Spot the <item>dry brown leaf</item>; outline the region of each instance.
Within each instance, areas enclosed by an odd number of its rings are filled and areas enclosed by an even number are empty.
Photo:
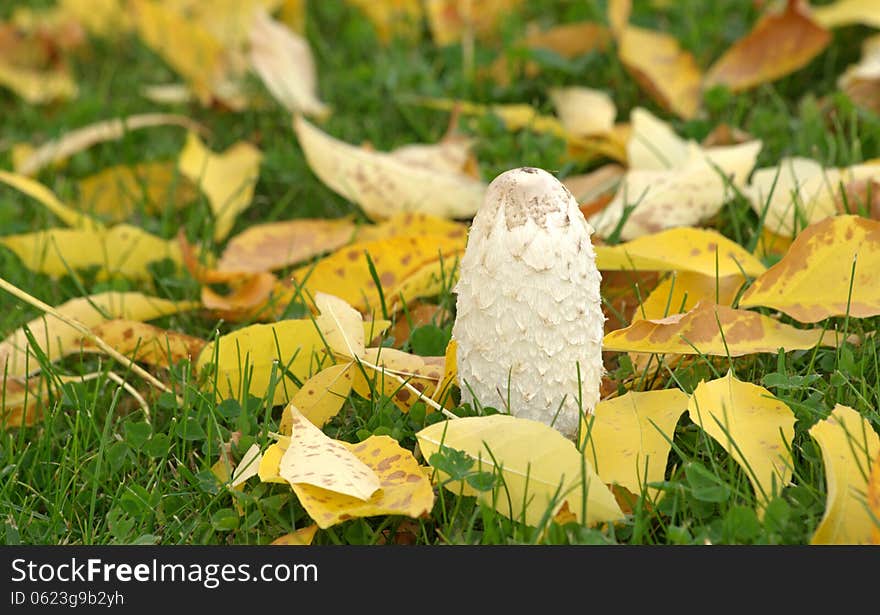
[[[725,84],[732,92],[741,92],[778,79],[804,67],[827,47],[831,40],[830,33],[810,18],[808,13],[802,10],[802,0],[788,0],[784,11],[764,16],[746,36],[736,42],[708,69],[704,82],[704,88]]]

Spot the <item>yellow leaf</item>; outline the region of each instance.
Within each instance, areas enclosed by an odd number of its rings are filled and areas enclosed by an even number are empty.
[[[847,315],[863,318],[880,314],[880,287],[876,282],[877,272],[880,268],[880,222],[853,215],[840,215],[810,226],[797,236],[785,256],[777,263],[757,278],[742,296],[739,305],[743,307],[764,306],[779,310],[801,322],[817,322],[829,317]]]
[[[596,406],[592,416],[582,416],[579,440],[581,448],[604,483],[617,483],[636,495],[646,489],[655,495],[658,490],[645,487],[646,483],[663,481],[676,423],[687,408],[689,396],[678,389],[667,389],[642,392],[629,392],[619,397],[600,401]]]
[[[447,407],[453,406],[453,401],[451,391],[451,386],[458,386],[457,359],[457,343],[455,339],[450,339],[445,350],[444,363],[444,372],[442,380],[438,384],[432,397],[434,400],[443,402]]]
[[[874,0],[838,0],[829,4],[812,8],[812,18],[818,23],[827,28],[836,28],[859,24],[876,28],[880,28],[880,13]]]
[[[308,526],[287,534],[282,535],[271,542],[270,544],[275,545],[307,546],[311,544],[318,529],[317,525],[313,524]]]
[[[688,404],[689,417],[723,447],[744,470],[754,489],[759,511],[791,481],[793,464],[790,452],[794,433],[795,416],[789,407],[761,386],[739,380],[729,371],[726,376],[708,382],[704,381],[697,386]]]
[[[503,477],[503,485],[497,487],[497,497],[490,491],[478,492],[465,482],[444,482],[444,486],[455,493],[477,497],[484,503],[505,516],[534,526],[539,524],[547,513],[551,517],[567,502],[580,523],[592,525],[621,520],[624,516],[613,495],[572,442],[555,429],[540,422],[501,414],[464,418],[436,423],[416,433],[422,456],[430,462],[432,455],[440,451],[441,446],[462,451],[475,460],[474,471],[492,472]]]
[[[57,197],[49,188],[27,176],[0,170],[0,181],[33,198],[67,225],[77,228],[86,228],[100,229],[104,226],[98,221],[72,208],[60,201]]]
[[[466,224],[435,216],[419,213],[408,212],[395,214],[389,218],[377,224],[362,225],[358,227],[355,236],[355,242],[376,241],[398,236],[414,236],[429,234],[437,234],[444,235],[451,239],[463,240],[467,237],[468,228]]]
[[[307,40],[289,29],[286,25],[271,18],[263,9],[257,12],[250,31],[250,42],[249,59],[251,65],[273,97],[287,110],[295,113],[300,112],[320,118],[326,117],[330,112],[329,107],[320,100],[317,93],[317,79],[315,63]]]
[[[445,363],[444,357],[428,357],[411,354],[393,348],[379,347],[366,349],[361,357],[360,366],[355,368],[353,374],[353,390],[364,398],[371,398],[373,390],[390,398],[404,412],[408,412],[410,408],[423,397],[431,398],[442,376]]]
[[[78,93],[78,87],[73,78],[67,70],[63,69],[40,70],[26,67],[16,66],[0,60],[0,85],[11,90],[29,104],[45,104],[55,101],[73,99]]]
[[[28,269],[57,278],[78,270],[96,267],[98,280],[118,276],[131,279],[151,279],[150,264],[168,258],[178,267],[182,267],[182,257],[177,240],[166,240],[151,234],[139,227],[121,223],[108,229],[93,230],[58,228],[30,233],[0,237],[0,244],[14,252]]]
[[[279,471],[280,463],[285,451],[289,445],[290,439],[289,435],[279,438],[278,442],[272,444],[264,451],[259,463],[258,470],[258,476],[262,482],[270,482],[275,483],[288,484],[286,480],[280,476]]]
[[[56,307],[59,312],[91,328],[111,319],[146,321],[198,307],[198,302],[183,301],[175,302],[134,292],[106,292],[70,300]],[[53,316],[47,315],[32,319],[27,325],[41,349],[51,362],[78,351],[82,334],[74,328]],[[33,351],[29,346],[23,326],[0,342],[0,372],[10,377],[21,377],[40,368]]]
[[[802,9],[800,0],[788,0],[784,11],[763,16],[747,35],[734,43],[707,71],[703,87],[708,88],[721,84],[725,85],[734,93],[751,89],[763,83],[771,82],[796,71],[805,66],[825,49],[831,41],[831,35],[826,29],[819,25]]]
[[[365,336],[362,315],[343,300],[329,294],[318,292],[313,299],[320,314],[314,320],[324,340],[331,351],[348,359],[353,359],[364,354],[365,346]]]
[[[688,312],[700,302],[711,302],[725,306],[731,306],[745,280],[741,275],[733,275],[717,278],[691,272],[672,272],[672,274],[662,281],[643,301],[633,315],[633,320],[653,320],[665,318],[670,315]]]
[[[553,88],[548,92],[561,122],[568,134],[579,136],[584,136],[609,133],[613,128],[617,111],[614,102],[606,92],[581,86],[562,88]]]
[[[53,380],[39,375],[26,379],[3,375],[0,379],[0,430],[34,424],[41,418],[44,408],[48,401],[50,388],[53,384]],[[2,361],[2,347],[0,347],[0,361]]]
[[[330,438],[307,419],[306,419],[292,404],[287,407],[291,413],[291,430],[290,442],[280,461],[279,474],[294,487],[306,485],[364,501],[370,498],[380,487],[380,480],[376,473],[359,459],[339,441]]]
[[[760,141],[755,140],[735,145],[704,148],[693,141],[685,141],[673,133],[671,129],[644,109],[635,109],[632,114],[632,127],[627,147],[630,166],[608,206],[588,218],[598,234],[604,237],[610,236],[620,224],[627,207],[633,206],[620,232],[620,237],[626,240],[678,226],[695,226],[705,222],[718,213],[725,202],[734,196],[735,192],[730,186],[742,188],[753,168],[762,145]]]
[[[781,348],[787,351],[809,349],[818,345],[835,346],[835,333],[819,329],[799,329],[755,312],[718,305],[708,302],[702,302],[688,312],[654,320],[636,320],[630,326],[607,333],[603,341],[603,350],[637,352],[682,354],[686,355],[699,354],[733,357],[765,352],[774,354]]]
[[[150,0],[132,0],[130,4],[131,12],[139,35],[144,44],[153,50],[176,72],[185,79],[204,105],[210,104],[219,83],[225,78],[229,70],[222,43],[204,25],[188,19],[168,5]]]
[[[381,488],[365,501],[309,485],[301,484],[294,485],[294,491],[303,507],[322,529],[352,518],[382,515],[403,515],[416,518],[431,512],[434,500],[434,494],[430,482],[411,452],[401,447],[394,439],[387,436],[372,436],[357,444],[340,443],[378,476]]]
[[[250,478],[258,475],[258,471],[262,456],[258,444],[252,444],[244,454],[239,462],[235,467],[230,477],[230,487],[235,488],[243,484]]]
[[[380,312],[382,303],[368,264],[367,254],[372,261],[382,288],[386,306],[390,308],[397,297],[396,289],[404,282],[430,265],[439,263],[442,258],[450,270],[456,257],[464,252],[466,237],[451,238],[446,235],[428,235],[416,236],[398,236],[376,241],[355,243],[342,248],[312,264],[299,267],[291,274],[296,286],[302,288],[304,295],[315,296],[319,291],[338,297],[359,311],[366,314]],[[281,290],[292,295],[293,289],[284,286]],[[411,291],[407,299],[417,298]]]
[[[880,545],[880,452],[874,458],[869,479],[868,490],[868,506],[875,526],[872,531],[871,544]]]
[[[71,15],[91,33],[99,37],[112,37],[128,32],[131,27],[131,21],[129,13],[124,8],[122,0],[59,0],[57,4],[66,12]]]
[[[871,423],[850,407],[837,404],[828,418],[815,424],[809,431],[820,447],[825,468],[826,494],[825,512],[811,539],[810,544],[869,544],[877,527],[866,504],[872,461],[880,455],[880,441]]]
[[[201,188],[207,196],[210,208],[214,216],[214,241],[221,241],[229,234],[239,214],[251,204],[255,185],[258,179],[262,153],[254,146],[246,142],[238,142],[219,154],[214,153],[206,147],[195,133],[190,132],[178,161],[179,168],[183,175]]]
[[[702,76],[693,55],[681,48],[675,38],[668,34],[654,31],[630,25],[626,25],[617,36],[618,54],[622,63],[643,89],[663,107],[685,119],[691,119],[695,117],[701,105],[701,82]]]
[[[194,185],[178,173],[175,162],[144,162],[136,165],[121,165],[113,166],[77,182],[79,195],[78,210],[103,216],[115,223],[127,219],[136,212],[154,213],[163,211],[169,206],[176,209],[197,200],[199,193]]]
[[[498,25],[504,16],[516,11],[523,4],[523,0],[480,0],[477,4],[470,0],[426,0],[426,10],[428,22],[434,42],[437,46],[445,46],[458,42],[464,38],[490,39],[497,35]]]
[[[880,165],[863,164],[840,168],[823,168],[817,161],[801,157],[783,158],[778,166],[759,169],[753,174],[750,184],[743,191],[749,200],[753,210],[764,219],[764,227],[773,233],[792,238],[798,230],[841,212],[844,195],[849,196],[846,192],[846,185],[854,182],[875,180],[880,182]],[[860,204],[849,202],[853,214]]]
[[[360,9],[373,25],[380,41],[386,44],[396,37],[404,39],[412,39],[416,37],[420,29],[423,15],[423,9],[419,0],[345,0],[350,4]]]
[[[614,246],[595,245],[597,267],[603,271],[685,271],[697,273],[714,278],[716,275],[722,277],[745,274],[753,277],[761,274],[767,269],[758,259],[742,247],[713,229],[678,227],[645,236]]]
[[[58,138],[45,143],[17,162],[15,171],[23,175],[32,176],[48,165],[58,163],[98,143],[122,139],[128,132],[145,128],[164,126],[177,126],[200,132],[205,130],[200,124],[184,116],[169,114],[148,113],[101,121],[72,131]]]
[[[356,230],[356,225],[349,217],[338,219],[300,219],[251,225],[242,232],[229,239],[217,264],[217,270],[255,273],[275,270],[300,263],[310,258],[339,248],[349,243]]]
[[[400,212],[420,212],[450,218],[462,218],[472,216],[481,205],[486,185],[466,174],[429,169],[402,161],[388,153],[373,151],[357,147],[336,139],[319,130],[298,114],[294,119],[293,127],[310,168],[324,184],[345,198],[359,205],[372,220],[382,220]]]
[[[166,330],[143,322],[121,319],[114,319],[92,327],[93,333],[123,355],[130,356],[132,360],[158,367],[169,367],[182,360],[194,361],[206,343],[205,340],[175,331]],[[87,352],[104,353],[92,340],[85,338],[82,341],[82,351]]]
[[[339,412],[352,387],[354,364],[350,362],[330,366],[320,371],[306,381],[300,389],[294,394],[290,404],[283,411],[279,425],[279,433],[290,436],[293,415],[291,410],[294,406],[301,414],[318,427],[322,427]]]

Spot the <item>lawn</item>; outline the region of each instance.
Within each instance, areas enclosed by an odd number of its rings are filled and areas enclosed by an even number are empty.
[[[33,350],[29,368],[42,388],[35,403],[39,416],[28,425],[2,425],[0,432],[0,540],[8,544],[267,544],[284,537],[319,544],[810,544],[833,498],[828,443],[816,430],[838,406],[846,406],[867,425],[866,443],[880,431],[880,369],[876,333],[880,319],[880,286],[875,277],[835,298],[846,309],[809,322],[763,304],[751,311],[802,331],[816,326],[838,341],[831,344],[736,353],[646,351],[605,351],[605,401],[636,391],[679,390],[686,401],[701,385],[735,375],[736,382],[758,386],[786,409],[785,481],[761,496],[749,468],[711,428],[682,406],[672,420],[660,477],[626,493],[615,488],[624,515],[613,522],[594,523],[549,507],[536,523],[504,498],[510,476],[480,468],[453,446],[426,460],[417,434],[448,419],[504,414],[500,404],[461,404],[456,384],[442,413],[427,402],[402,406],[392,400],[402,382],[387,390],[373,383],[366,396],[348,388],[338,410],[321,428],[328,438],[353,445],[383,436],[405,448],[428,474],[438,469],[470,486],[466,492],[433,476],[432,499],[425,514],[372,514],[314,528],[314,515],[288,481],[252,479],[233,489],[223,465],[239,463],[253,444],[265,453],[281,430],[286,401],[275,394],[283,381],[303,385],[303,378],[279,379],[280,369],[258,395],[215,395],[222,382],[207,382],[196,357],[144,367],[169,389],[162,392],[129,363],[102,353],[73,352],[58,358]],[[606,2],[527,1],[499,16],[490,36],[438,45],[426,21],[418,21],[410,36],[381,37],[355,1],[305,2],[304,36],[315,58],[319,98],[332,110],[325,118],[308,120],[336,140],[385,152],[408,144],[440,142],[450,129],[450,112],[424,99],[464,100],[483,105],[526,103],[543,115],[554,115],[552,89],[582,85],[607,92],[622,124],[639,108],[666,122],[681,139],[703,144],[724,125],[762,143],[752,168],[776,167],[784,157],[810,157],[826,169],[852,167],[880,158],[880,115],[849,97],[839,86],[838,78],[862,57],[862,43],[877,31],[863,23],[828,27],[829,44],[801,67],[742,91],[716,85],[701,94],[699,110],[686,120],[639,83],[618,52],[618,43],[572,55],[520,45],[528,26],[546,29],[579,22],[607,23]],[[69,99],[34,102],[8,88],[0,89],[0,170],[13,171],[23,143],[35,147],[96,122],[148,113],[178,114],[202,125],[201,141],[215,154],[245,142],[261,153],[252,196],[218,241],[217,216],[204,192],[178,204],[172,195],[178,175],[153,209],[147,205],[146,184],[124,220],[174,245],[181,234],[200,255],[220,256],[227,241],[259,224],[300,219],[347,219],[360,228],[376,224],[358,203],[328,186],[314,171],[292,126],[292,114],[252,72],[242,79],[250,102],[241,109],[219,100],[150,101],[144,87],[186,81],[134,28],[103,36],[84,29],[84,40],[67,45],[58,30],[46,24],[43,45],[66,62],[78,93]],[[203,304],[206,286],[222,294],[235,286],[236,278],[208,282],[172,258],[150,261],[144,276],[103,275],[100,265],[45,273],[0,244],[0,275],[7,283],[51,306],[108,291],[139,292],[169,300],[198,302],[200,308],[161,315],[149,323],[208,343],[252,325],[314,316],[303,293],[295,293],[266,313],[213,309]],[[560,180],[592,172],[614,161],[606,155],[574,156],[564,137],[530,122],[516,130],[496,112],[460,114],[456,130],[472,138],[477,179],[487,182],[510,168],[529,166],[547,170]],[[771,2],[635,2],[629,23],[673,36],[703,72],[756,25]],[[81,180],[114,166],[176,160],[189,141],[185,127],[170,125],[128,131],[42,167],[31,176],[68,204],[80,203]],[[443,279],[396,311],[390,287],[371,318],[392,320],[392,333],[366,344],[439,359],[441,367],[456,314],[457,256],[443,262]],[[765,219],[754,210],[743,190],[733,190],[714,214],[692,225],[716,231],[751,254],[766,269],[785,258],[786,251],[761,250]],[[659,271],[602,271],[607,334],[632,324],[639,304],[673,266]],[[65,221],[20,190],[0,182],[0,235],[5,237],[65,226]],[[43,314],[35,305],[0,291],[0,338]],[[8,24],[28,11],[39,21],[54,2],[4,2],[0,15]],[[855,508],[867,509],[865,485],[880,493],[880,472],[863,465]],[[870,188],[880,189],[880,172],[873,172],[862,216],[880,225]],[[486,75],[500,57],[516,68],[508,84]],[[13,388],[0,388],[0,423],[11,416]],[[297,276],[301,263],[272,270],[279,281]],[[877,230],[865,242],[862,257],[877,259]],[[610,246],[624,241],[619,228],[593,243]],[[867,297],[865,315],[852,314],[853,297]],[[315,252],[308,261],[317,270],[323,254]],[[735,308],[747,285],[727,300]],[[808,222],[799,220],[792,234],[804,233]],[[260,378],[243,367],[238,379]]]

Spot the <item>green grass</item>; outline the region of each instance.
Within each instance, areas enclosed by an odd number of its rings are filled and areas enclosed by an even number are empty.
[[[232,452],[238,455],[276,430],[281,410],[262,399],[217,404],[198,387],[192,365],[182,364],[164,376],[185,398],[155,393],[120,364],[86,354],[42,366],[45,378],[99,372],[101,378],[64,385],[46,400],[44,418],[32,427],[0,431],[0,540],[8,544],[113,543],[211,544],[262,544],[311,522],[287,486],[252,481],[244,492],[230,492],[216,481],[210,469],[235,431],[240,437]],[[836,77],[857,58],[867,29],[852,27],[836,32],[831,47],[802,71],[739,96],[717,89],[706,95],[706,116],[686,123],[664,113],[633,82],[613,54],[590,54],[569,60],[536,54],[544,69],[534,80],[518,79],[506,88],[467,77],[460,47],[436,48],[425,35],[421,42],[380,45],[370,25],[342,2],[309,2],[308,37],[318,62],[321,97],[335,109],[323,129],[352,144],[368,141],[380,149],[441,138],[449,115],[412,104],[414,96],[459,97],[480,102],[528,102],[549,113],[548,88],[576,84],[608,89],[624,119],[635,106],[644,106],[671,121],[680,133],[699,140],[722,121],[764,140],[758,166],[774,165],[784,155],[809,155],[828,165],[845,165],[880,156],[880,118],[859,109],[835,90]],[[707,357],[660,371],[655,383],[633,373],[628,361],[609,356],[613,377],[662,387],[672,383],[690,393],[702,379],[716,378],[731,366],[740,379],[764,385],[792,408],[798,418],[792,447],[795,481],[776,495],[760,520],[755,512],[755,496],[743,469],[685,416],[677,426],[660,498],[640,497],[624,524],[602,529],[552,523],[533,529],[441,488],[429,518],[380,517],[348,521],[316,534],[318,544],[375,544],[391,540],[399,532],[420,544],[446,543],[805,544],[824,512],[826,490],[821,453],[806,431],[839,403],[853,407],[880,429],[880,364],[875,336],[861,344],[711,362]],[[239,217],[232,235],[256,223],[302,217],[364,216],[357,208],[324,186],[310,171],[290,127],[290,116],[268,98],[264,109],[236,113],[190,105],[169,106],[166,110],[191,116],[211,129],[208,145],[216,152],[241,139],[256,143],[265,154],[252,206]],[[82,93],[72,102],[39,107],[28,105],[7,91],[0,91],[4,143],[44,141],[97,120],[157,110],[137,92],[144,85],[178,80],[162,62],[132,36],[115,42],[95,40],[90,51],[72,60]],[[754,3],[689,1],[660,10],[638,2],[633,22],[673,33],[704,67],[756,21]],[[558,139],[525,131],[510,133],[493,117],[463,119],[463,128],[477,137],[477,155],[486,181],[510,167],[539,166],[562,176],[585,171],[597,165],[559,162],[565,147]],[[97,279],[93,271],[53,280],[26,270],[12,253],[0,247],[2,277],[50,304],[107,289],[142,290],[171,298],[199,299],[199,285],[185,274],[160,264],[149,283]],[[153,128],[77,153],[63,168],[43,170],[38,178],[63,198],[73,195],[74,181],[115,164],[175,158],[185,136],[179,128]],[[416,432],[437,418],[418,408],[406,415],[384,398],[365,400],[353,395],[325,431],[334,438],[356,441],[372,434],[388,434],[412,450]],[[507,48],[528,20],[548,24],[603,18],[603,3],[546,0],[509,17],[501,29]],[[205,202],[141,221],[148,230],[171,239],[181,225],[193,242],[211,243],[212,222]],[[0,230],[9,234],[55,226],[59,222],[12,189],[0,188]],[[741,197],[727,205],[712,225],[742,245],[753,246],[760,221]],[[237,327],[194,311],[160,319],[156,324],[208,339]],[[407,340],[409,350],[435,355],[450,332],[451,317]],[[0,332],[8,333],[39,313],[4,294],[0,298]],[[148,395],[150,417],[105,374],[112,369]],[[862,334],[877,330],[880,318],[830,320],[828,327]],[[477,63],[489,63],[494,52],[478,45]],[[435,301],[454,309],[454,296],[447,290]],[[1,168],[10,168],[9,151],[2,153]],[[458,407],[457,414],[474,414],[469,407]]]

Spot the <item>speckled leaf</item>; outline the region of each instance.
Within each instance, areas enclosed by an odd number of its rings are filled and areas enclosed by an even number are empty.
[[[716,278],[693,272],[673,272],[652,290],[633,314],[633,320],[650,319],[661,319],[674,314],[685,313],[701,302],[710,302],[725,306],[731,306],[739,290],[745,282],[744,278],[737,274]]]
[[[217,269],[223,271],[260,272],[271,271],[298,264],[313,257],[335,250],[349,243],[357,227],[350,217],[340,219],[299,219],[250,225],[247,229],[229,239],[217,264]]]
[[[692,119],[697,113],[701,104],[701,72],[692,54],[681,48],[676,39],[668,34],[627,24],[617,35],[618,53],[621,62],[644,90],[663,107],[685,119]]]
[[[745,307],[764,306],[774,308],[802,322],[814,323],[829,317],[847,315],[862,318],[880,314],[880,286],[876,282],[877,272],[880,268],[880,221],[870,220],[854,215],[840,215],[810,226],[797,236],[786,254],[782,259],[754,281],[744,293],[738,305]]]
[[[880,439],[869,421],[852,408],[837,404],[828,418],[813,425],[809,431],[820,447],[825,468],[826,494],[825,512],[810,541],[811,544],[842,545],[870,543],[877,530],[866,501],[868,493],[872,462],[880,455]]]
[[[690,418],[723,447],[742,467],[753,486],[759,510],[791,481],[794,462],[790,454],[794,431],[795,415],[789,407],[763,387],[739,380],[729,371],[726,376],[699,384],[689,400],[688,409]]]
[[[177,267],[182,267],[182,257],[177,240],[167,240],[151,234],[139,227],[121,223],[112,228],[95,230],[81,229],[57,228],[15,235],[0,236],[0,244],[14,252],[28,269],[57,278],[80,270],[96,267],[98,280],[116,276],[136,280],[152,280],[150,265],[169,258]]]
[[[350,362],[330,366],[320,371],[307,380],[299,390],[294,394],[290,404],[283,411],[279,425],[279,433],[290,436],[292,421],[292,413],[291,408],[295,407],[301,414],[318,427],[322,427],[339,412],[348,395],[352,388],[353,374],[357,368]]]
[[[709,88],[722,83],[734,93],[751,89],[763,83],[771,82],[796,71],[805,66],[828,46],[832,37],[826,29],[819,25],[803,10],[801,0],[788,0],[785,9],[780,12],[766,15],[759,20],[748,34],[734,43],[707,71],[703,88]]]
[[[117,319],[144,321],[197,308],[198,302],[185,301],[175,302],[137,292],[106,292],[70,300],[56,307],[59,312],[89,327],[94,327],[108,320]],[[50,314],[30,320],[26,325],[49,360],[53,361],[78,351],[83,334]],[[28,343],[23,327],[13,332],[0,343],[0,374],[5,373],[9,377],[22,377],[29,372],[39,369],[39,365]]]
[[[129,356],[136,361],[159,367],[168,367],[182,360],[195,360],[206,343],[206,340],[175,331],[163,329],[147,323],[122,319],[115,319],[92,327],[92,331],[105,342],[125,356]],[[102,353],[105,352],[91,340],[83,337],[82,350],[88,352]]]
[[[95,229],[102,229],[103,225],[98,221],[60,201],[50,189],[35,180],[23,175],[0,170],[0,181],[34,199],[49,211],[59,218],[65,224],[76,228]]]
[[[342,299],[326,293],[319,292],[314,296],[314,301],[319,313],[315,318],[315,324],[319,329],[325,342],[332,352],[345,358],[353,359],[364,354],[365,346],[365,336],[362,315]]]
[[[317,525],[313,524],[306,527],[298,529],[293,532],[285,534],[273,540],[270,544],[275,545],[302,546],[307,546],[311,544],[318,529]]]
[[[732,308],[707,302],[701,302],[688,312],[654,320],[637,320],[627,327],[610,332],[603,339],[603,351],[646,352],[650,353],[699,354],[734,357],[757,353],[776,353],[780,347],[786,351],[809,349],[817,345],[830,346],[836,345],[835,333],[819,329],[799,329],[753,311]]]
[[[292,277],[296,284],[301,285],[307,295],[314,296],[318,291],[337,296],[362,313],[381,313],[381,301],[370,271],[366,254],[370,256],[383,289],[386,305],[390,308],[397,295],[400,285],[428,265],[439,263],[441,258],[450,266],[464,250],[466,239],[462,237],[451,238],[445,235],[423,235],[419,236],[401,236],[370,242],[359,242],[342,248],[313,264],[300,267],[293,272]],[[410,291],[408,299],[418,298]],[[289,287],[283,287],[282,291],[292,292]]]
[[[100,121],[71,131],[56,139],[46,142],[15,162],[15,171],[23,175],[32,176],[47,166],[63,161],[77,153],[103,142],[122,139],[128,132],[145,128],[164,126],[177,126],[198,132],[204,132],[205,128],[193,120],[184,116],[171,114],[147,113]]]
[[[129,218],[132,214],[141,212],[152,213],[163,212],[167,207],[178,208],[197,200],[199,194],[197,188],[177,171],[175,162],[162,161],[141,163],[133,165],[118,165],[110,167],[77,182],[79,196],[77,204],[79,210],[106,218],[112,222],[120,222]]]
[[[392,237],[428,235],[443,235],[453,240],[462,240],[466,238],[468,229],[467,224],[439,217],[420,213],[408,212],[395,214],[389,218],[377,224],[362,225],[358,227],[354,238],[355,242],[369,242],[387,239]]]
[[[361,500],[368,500],[380,487],[380,479],[372,469],[361,461],[341,442],[330,438],[301,414],[296,408],[288,405],[291,415],[291,430],[290,443],[281,458],[278,473],[295,488],[302,485],[319,487],[323,490]]]
[[[316,68],[314,59],[307,39],[291,30],[284,24],[274,19],[264,10],[259,10],[254,17],[250,32],[249,60],[252,67],[275,99],[287,110],[293,112],[300,112],[320,118],[326,117],[330,112],[329,107],[321,101],[318,95]]]
[[[422,455],[428,460],[443,446],[463,451],[475,460],[474,471],[499,472],[504,481],[495,498],[490,491],[478,492],[465,482],[448,482],[443,485],[452,492],[479,497],[482,502],[504,515],[536,526],[548,511],[552,517],[566,501],[579,522],[591,525],[620,520],[624,517],[613,495],[595,472],[591,464],[578,450],[572,442],[555,429],[541,422],[499,414],[439,422],[416,433]]]
[[[214,240],[219,241],[225,239],[232,228],[239,214],[251,204],[255,185],[258,179],[262,153],[254,146],[244,141],[238,142],[219,154],[212,152],[206,147],[195,133],[190,132],[177,162],[181,173],[201,188],[208,198],[208,202],[214,217]]]
[[[583,417],[580,432],[580,446],[602,480],[607,484],[617,483],[635,494],[641,493],[646,483],[663,480],[676,424],[687,408],[689,396],[676,388],[642,392],[629,392],[619,397],[600,401],[595,407],[593,415]]]
[[[767,269],[759,260],[742,247],[713,229],[687,228],[674,228],[613,246],[595,245],[597,266],[600,270],[685,271],[697,273],[712,277],[745,274],[755,276],[762,274]]]
[[[371,398],[373,389],[391,398],[400,409],[405,412],[420,399],[419,393],[430,398],[436,390],[437,385],[442,378],[445,364],[445,357],[428,357],[411,354],[392,348],[381,347],[366,349],[362,357],[361,368],[355,367],[353,374],[353,390],[364,398]]]

